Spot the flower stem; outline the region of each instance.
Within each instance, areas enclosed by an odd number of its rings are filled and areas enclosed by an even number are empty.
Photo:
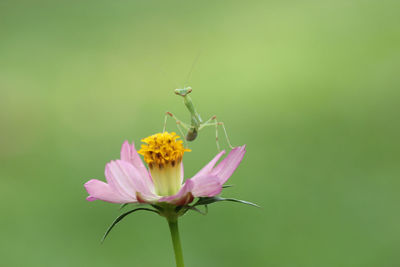
[[[184,264],[182,250],[179,233],[178,226],[178,222],[177,218],[168,218],[169,229],[170,229],[173,246],[175,255],[176,265],[178,267],[184,267]]]

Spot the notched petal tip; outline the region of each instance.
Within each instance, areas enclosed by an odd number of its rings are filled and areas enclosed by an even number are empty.
[[[122,145],[120,153],[120,156],[121,160],[128,161],[128,163],[131,159],[131,148],[130,143],[126,140],[125,140]]]
[[[124,196],[113,190],[113,189],[110,185],[99,180],[93,179],[84,184],[84,186],[89,195],[86,199],[89,201],[100,200],[113,203],[121,203],[136,202],[136,200],[132,198],[128,198]]]
[[[219,177],[220,184],[224,184],[230,177],[239,165],[241,162],[246,152],[246,145],[236,147],[230,151],[230,153],[212,170],[211,174],[212,174]]]

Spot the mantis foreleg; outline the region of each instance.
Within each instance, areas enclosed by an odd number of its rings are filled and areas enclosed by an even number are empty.
[[[187,131],[189,130],[189,126],[186,124],[182,122],[176,117],[171,113],[170,112],[166,112],[165,118],[164,120],[164,124],[163,131],[164,133],[166,129],[166,125],[168,117],[172,117],[175,121],[178,129],[183,138],[182,138],[184,141],[186,147],[188,147],[185,137],[186,136],[182,129],[183,128]]]

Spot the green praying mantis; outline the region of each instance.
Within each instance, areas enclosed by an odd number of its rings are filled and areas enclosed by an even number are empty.
[[[197,137],[199,132],[206,127],[213,126],[216,130],[216,143],[218,151],[220,151],[220,146],[218,136],[218,126],[222,126],[225,136],[226,140],[231,150],[233,147],[230,142],[224,123],[217,120],[217,118],[215,115],[205,121],[202,120],[199,114],[196,110],[192,101],[189,95],[192,91],[192,87],[185,87],[182,89],[175,89],[174,91],[176,95],[183,97],[184,103],[190,114],[191,118],[190,124],[183,122],[170,112],[166,112],[164,121],[164,125],[163,132],[165,132],[168,117],[172,117],[175,121],[178,128],[182,135],[185,136],[186,141],[190,142],[195,140]],[[185,135],[182,129],[187,130]]]

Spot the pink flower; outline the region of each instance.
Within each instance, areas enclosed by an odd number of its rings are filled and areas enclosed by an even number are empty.
[[[94,179],[90,180],[84,185],[89,195],[87,201],[101,200],[114,203],[148,203],[167,202],[176,205],[185,205],[193,201],[194,197],[210,197],[218,195],[222,191],[222,186],[231,176],[242,160],[246,151],[245,146],[237,147],[231,150],[227,157],[216,166],[217,161],[225,154],[225,150],[219,153],[205,166],[195,175],[183,183],[183,168],[182,159],[184,152],[191,151],[184,148],[181,140],[175,140],[180,137],[173,133],[164,132],[150,136],[142,140],[144,143],[139,151],[136,151],[134,144],[130,144],[126,141],[123,143],[121,151],[121,159],[112,161],[106,165],[105,172],[107,183]],[[142,154],[149,168],[147,169],[140,158],[138,153]]]

